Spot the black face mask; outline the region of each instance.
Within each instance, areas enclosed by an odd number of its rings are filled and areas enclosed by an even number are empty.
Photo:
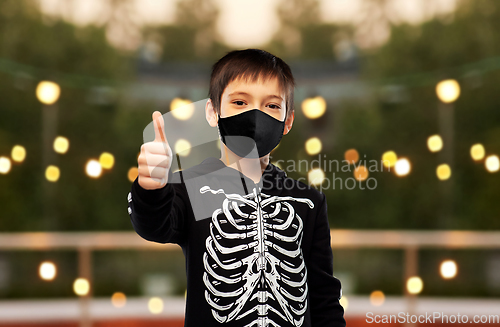
[[[283,134],[285,123],[284,121],[280,121],[265,113],[258,109],[252,109],[239,114],[224,118],[219,117],[218,126],[220,136],[223,143],[233,152],[240,157],[257,158],[257,152],[259,157],[263,157],[272,151],[279,143]],[[251,151],[256,147],[257,151]]]

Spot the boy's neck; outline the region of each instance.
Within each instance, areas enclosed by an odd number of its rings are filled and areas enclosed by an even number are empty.
[[[263,157],[259,158],[243,158],[238,156],[227,148],[224,144],[221,144],[221,156],[220,160],[227,166],[237,170],[246,176],[250,178],[256,183],[260,181],[263,174],[265,170],[269,163],[269,154]]]

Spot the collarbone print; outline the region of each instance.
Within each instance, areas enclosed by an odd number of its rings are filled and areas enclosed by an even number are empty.
[[[214,318],[221,323],[237,320],[249,315],[257,318],[244,327],[281,326],[284,320],[295,326],[302,326],[307,308],[307,272],[301,246],[302,239],[303,221],[290,203],[295,202],[307,204],[311,209],[315,205],[308,198],[300,198],[272,196],[259,192],[254,187],[253,192],[244,196],[237,194],[226,194],[223,189],[213,190],[205,186],[200,189],[200,193],[225,194],[222,207],[213,212],[210,227],[210,234],[206,240],[206,251],[203,256],[205,293],[206,300],[211,307]]]

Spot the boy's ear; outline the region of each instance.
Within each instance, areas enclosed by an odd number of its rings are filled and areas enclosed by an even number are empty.
[[[217,114],[213,106],[211,99],[208,99],[205,109],[206,117],[207,122],[208,122],[211,127],[216,127],[218,123],[218,119]]]
[[[288,116],[285,121],[285,125],[284,129],[283,134],[284,135],[288,134],[292,127],[294,119],[294,112],[292,111]]]

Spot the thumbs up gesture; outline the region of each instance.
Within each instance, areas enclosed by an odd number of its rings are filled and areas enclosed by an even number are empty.
[[[138,182],[141,187],[149,190],[158,189],[164,187],[168,181],[168,172],[171,166],[172,158],[172,152],[165,135],[164,130],[164,122],[163,117],[159,111],[155,111],[152,116],[154,125],[155,137],[154,141],[144,143],[141,147],[141,151],[138,160]]]

